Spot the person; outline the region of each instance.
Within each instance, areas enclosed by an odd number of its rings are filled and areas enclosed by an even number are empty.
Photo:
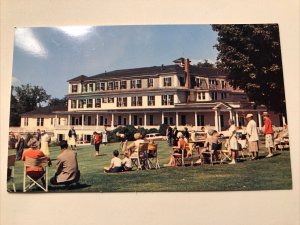
[[[268,158],[273,156],[274,144],[273,138],[273,134],[272,121],[270,120],[268,112],[263,112],[264,121],[263,132],[265,136],[265,146],[268,150],[268,155],[266,157]]]
[[[107,132],[106,127],[104,127],[104,131],[102,133],[102,142],[104,145],[105,147],[107,143]]]
[[[37,129],[37,131],[35,135],[36,139],[38,142],[38,148],[41,148],[41,133],[40,129]]]
[[[134,134],[134,137],[135,141],[130,144],[127,148],[127,150],[130,154],[131,152],[130,156],[136,157],[138,153],[139,149],[139,144],[144,143],[145,143],[144,139],[142,139],[142,136],[140,132],[138,132]]]
[[[78,167],[77,154],[76,152],[69,148],[68,149],[68,144],[66,140],[61,140],[60,145],[61,151],[57,157],[56,170],[54,176],[50,179],[50,183],[53,185],[65,185],[67,186],[73,183],[78,183],[80,179],[80,172]]]
[[[37,159],[45,157],[48,162],[48,165],[51,166],[51,162],[50,158],[46,157],[42,151],[38,148],[39,142],[36,138],[37,137],[34,137],[29,140],[28,145],[30,148],[24,151],[22,156],[21,160],[24,161],[28,158]],[[26,169],[26,174],[36,181],[42,177],[41,181],[45,187],[45,179],[41,176],[43,176],[45,172],[42,166],[27,166]]]
[[[274,134],[274,145],[275,147],[279,145],[281,142],[283,138],[287,138],[289,135],[288,130],[288,126],[286,123],[283,127],[283,129],[279,132]]]
[[[186,143],[190,143],[189,142],[190,135],[187,127],[185,127],[183,133],[184,138]]]
[[[125,171],[131,171],[132,169],[132,162],[130,158],[129,157],[129,153],[127,152],[125,152],[124,157],[122,160],[122,170]]]
[[[46,156],[50,156],[49,145],[49,144],[51,140],[50,136],[45,132],[45,131],[44,129],[41,133],[41,150]]]
[[[127,150],[127,138],[125,134],[120,132],[118,132],[117,131],[116,136],[119,137],[120,141],[120,145],[123,156],[124,154]]]
[[[167,132],[166,136],[167,134],[168,145],[171,146],[172,146],[172,141],[173,131],[171,126],[169,125],[168,124]]]
[[[192,130],[191,133],[191,141],[194,142],[196,141],[196,134],[195,130]]]
[[[19,136],[17,143],[16,154],[16,160],[21,160],[23,152],[25,145],[25,140],[23,136],[21,136],[23,135]]]
[[[94,133],[93,131],[94,140],[95,152],[95,156],[99,156],[100,152],[99,153],[100,148],[101,138],[99,134],[98,132],[97,134],[96,130]]]
[[[238,152],[238,141],[236,135],[236,127],[234,121],[231,119],[229,119],[228,123],[230,127],[229,128],[229,135],[228,142],[229,146],[232,156],[232,161],[228,164],[235,164]]]
[[[150,138],[148,145],[148,156],[150,157],[154,157],[155,152],[153,151],[157,150],[157,145],[152,138],[151,140]]]
[[[69,141],[68,143],[69,145],[73,150],[76,149],[76,141],[77,137],[76,132],[73,126],[69,131],[68,133]]]
[[[174,154],[177,155],[175,154],[181,155],[183,150],[184,152],[185,150],[185,148],[187,144],[185,141],[183,134],[180,131],[178,134],[179,140],[178,138],[177,146],[173,146],[173,151],[171,153],[169,162],[166,164],[163,165],[166,166],[175,166],[176,164]]]
[[[173,146],[177,146],[178,145],[177,141],[178,143],[178,132],[177,127],[174,127],[173,131],[172,132],[172,144]]]
[[[251,113],[246,115],[246,120],[247,118],[248,122],[246,129],[248,144],[249,151],[251,155],[251,159],[253,160],[258,158],[258,142],[259,138],[257,129],[257,125],[253,118],[253,113],[252,115]]]
[[[114,150],[113,153],[113,158],[111,160],[110,166],[108,167],[104,167],[104,172],[106,173],[121,172],[123,170],[122,163],[121,159],[117,156],[119,156],[119,154],[118,150]]]

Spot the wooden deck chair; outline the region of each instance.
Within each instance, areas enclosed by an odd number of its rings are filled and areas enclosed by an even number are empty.
[[[23,185],[23,192],[25,192],[29,190],[33,187],[36,186],[42,189],[43,191],[48,192],[48,158],[46,157],[39,158],[35,159],[26,157],[24,164],[24,168]],[[43,167],[44,171],[44,173],[41,177],[36,180],[29,176],[26,171],[26,167]],[[45,181],[45,185],[39,183],[39,182],[43,177]],[[26,183],[28,179],[31,183],[27,185],[26,184]]]
[[[186,146],[188,145],[185,145],[185,148],[183,149],[181,149],[181,153],[172,153],[173,156],[175,160],[175,165],[178,166],[185,166],[185,159],[187,156],[187,148]]]
[[[150,145],[148,145],[147,159],[148,163],[149,169],[156,168],[154,169],[159,169],[160,167],[158,160],[158,146],[157,144],[153,144],[153,148],[150,149]]]
[[[190,160],[190,165],[193,166],[194,156],[194,152],[196,151],[195,144],[193,143],[188,143],[186,146],[186,158],[189,162]]]
[[[9,156],[8,157],[7,174],[7,182],[11,182],[13,189],[14,192],[16,192],[16,190],[14,180],[14,170],[16,158],[16,155],[11,155]]]
[[[147,156],[148,148],[148,143],[140,143],[137,152],[138,153],[134,156],[130,156],[131,159],[133,164],[134,165],[136,166],[138,170],[140,170],[144,168],[146,169],[149,168]]]

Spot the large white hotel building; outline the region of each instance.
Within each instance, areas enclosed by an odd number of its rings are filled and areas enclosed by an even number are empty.
[[[68,81],[68,108],[63,110],[42,109],[23,114],[21,120],[21,130],[34,132],[37,128],[52,132],[59,139],[65,138],[71,126],[74,126],[77,133],[83,140],[89,139],[93,131],[102,131],[105,125],[109,131],[119,126],[132,125],[147,128],[157,128],[163,123],[175,126],[180,130],[185,126],[189,126],[198,131],[202,126],[211,127],[219,131],[223,130],[227,125],[228,118],[232,118],[238,122],[238,126],[246,125],[244,118],[247,113],[253,113],[259,127],[263,125],[261,114],[267,109],[262,106],[255,109],[242,90],[233,89],[226,80],[226,74],[217,68],[203,68],[191,65],[188,59],[181,58],[174,61],[174,65],[117,70],[88,77],[82,74]],[[271,113],[271,118],[276,126],[280,126],[285,122],[285,118],[278,114]]]

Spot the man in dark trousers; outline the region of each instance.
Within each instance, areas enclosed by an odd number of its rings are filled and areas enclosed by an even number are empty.
[[[172,134],[173,131],[171,126],[169,125],[168,125],[166,134],[168,139],[168,145],[171,146],[172,146],[172,140],[173,132]]]
[[[178,144],[178,136],[177,138],[178,132],[177,127],[174,127],[172,134],[173,146],[177,146]]]

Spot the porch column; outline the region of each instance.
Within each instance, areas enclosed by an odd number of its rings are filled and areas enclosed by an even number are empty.
[[[218,112],[219,111],[215,110],[215,127],[216,131],[219,131],[218,125],[219,127],[218,116]]]
[[[161,124],[164,124],[164,112],[162,110],[161,120],[162,120]]]
[[[70,129],[71,122],[70,118],[70,114],[68,114],[68,117],[67,124],[69,127]]]
[[[132,116],[130,112],[129,115],[129,122],[128,120],[130,126],[132,123]]]
[[[229,112],[229,115],[230,119],[233,119],[233,114],[231,109]]]
[[[198,123],[197,116],[197,112],[195,112],[195,125],[197,131],[198,129]]]
[[[286,119],[284,115],[282,113],[282,119],[283,125],[286,125]]]
[[[260,112],[258,112],[258,120],[259,128],[261,131],[262,125],[262,118]]]
[[[237,111],[236,113],[236,125],[238,128],[239,124],[239,116]]]
[[[114,114],[112,112],[111,117],[111,127],[113,130],[114,126]]]
[[[57,119],[57,114],[55,114],[54,129],[57,125],[57,123],[58,117]]]
[[[176,113],[176,125],[177,129],[179,125],[179,116],[177,111]]]
[[[84,114],[82,114],[82,130],[84,127]]]
[[[145,129],[147,125],[147,116],[145,112],[144,114],[144,125]]]
[[[96,117],[96,128],[98,131],[99,119],[99,114],[97,112]]]
[[[219,128],[218,132],[221,131],[221,116],[219,112],[218,117],[218,128]]]

